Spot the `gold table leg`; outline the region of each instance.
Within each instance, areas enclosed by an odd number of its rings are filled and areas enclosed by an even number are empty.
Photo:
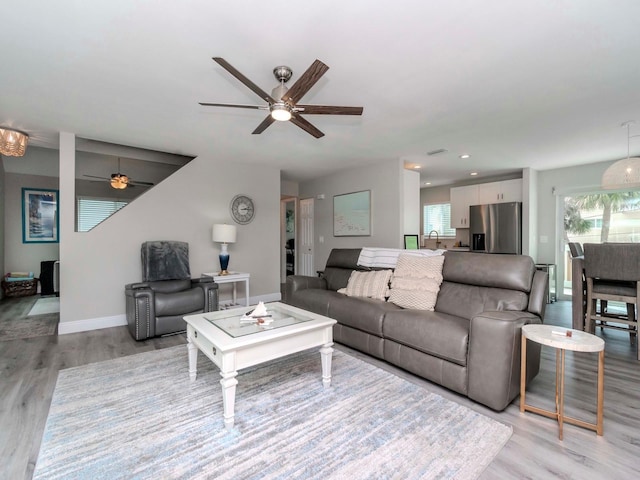
[[[568,423],[595,431],[598,435],[603,436],[603,411],[604,389],[604,350],[600,350],[598,359],[597,402],[597,424],[590,423],[564,415],[564,396],[565,390],[564,386],[565,368],[565,349],[556,348],[556,364],[555,411],[551,411],[530,405],[526,405],[526,345],[527,339],[522,335],[521,354],[521,371],[520,394],[520,412],[523,413],[527,411],[551,418],[557,419],[559,427],[559,439],[563,441],[563,427],[565,423]]]

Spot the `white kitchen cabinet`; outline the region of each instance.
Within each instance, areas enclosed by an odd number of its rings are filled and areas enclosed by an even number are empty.
[[[469,228],[469,206],[478,204],[479,202],[478,191],[479,193],[478,185],[469,185],[471,186],[456,187],[450,188],[450,211],[451,215],[450,220],[450,228]]]
[[[513,179],[504,181],[487,183],[478,185],[478,200],[480,204],[487,204],[513,202],[518,202],[522,201],[522,179]]]

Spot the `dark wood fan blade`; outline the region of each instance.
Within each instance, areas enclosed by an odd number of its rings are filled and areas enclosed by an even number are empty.
[[[103,177],[99,176],[89,175],[82,175],[85,177],[90,178],[94,178],[104,180],[110,180],[110,178]]]
[[[320,138],[324,136],[324,133],[323,133],[309,122],[296,113],[293,113],[292,117],[289,121],[304,130],[316,138]]]
[[[314,105],[297,105],[295,109],[300,109],[297,113],[304,114],[318,114],[341,115],[362,115],[363,111],[363,107],[332,106]]]
[[[130,180],[128,184],[131,185],[135,185],[148,187],[153,186],[156,184],[149,182],[138,181]]]
[[[261,124],[251,133],[254,134],[259,134],[263,132],[267,128],[275,121],[270,114],[261,122]]]
[[[267,93],[255,84],[236,69],[227,62],[227,61],[220,57],[213,57],[214,61],[224,68],[241,82],[264,100],[270,104],[275,103],[275,100]]]
[[[294,84],[282,98],[282,101],[296,104],[295,103],[302,98],[321,77],[325,74],[329,67],[322,62],[316,59],[313,63]]]
[[[254,109],[268,109],[268,107],[264,106],[249,105],[233,104],[208,103],[204,102],[199,102],[200,105],[205,106],[227,107],[237,108]]]

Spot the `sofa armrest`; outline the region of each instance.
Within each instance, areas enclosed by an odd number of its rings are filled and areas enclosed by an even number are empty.
[[[126,315],[128,327],[132,336],[136,340],[143,340],[155,336],[155,294],[153,290],[143,283],[134,283],[125,286],[126,308]]]
[[[313,288],[316,289],[327,289],[327,283],[325,279],[320,277],[316,277],[297,275],[291,275],[286,277],[286,285],[285,298],[291,298],[294,293],[301,290]]]
[[[528,311],[538,316],[542,319],[544,319],[548,295],[549,285],[549,277],[548,273],[541,270],[536,270],[532,282],[532,286],[529,297]]]
[[[468,372],[468,397],[498,411],[503,411],[519,393],[520,383],[520,365],[521,329],[523,325],[542,323],[540,317],[525,311],[493,311],[481,313],[471,319],[469,338],[470,343],[467,362]],[[533,344],[527,351],[527,380],[532,379],[538,373],[541,349],[539,344]]]
[[[200,278],[195,278],[191,280],[192,284],[192,288],[202,288],[204,292],[205,303],[204,308],[204,312],[208,312],[217,311],[219,307],[218,284],[214,282],[213,277],[205,276]]]

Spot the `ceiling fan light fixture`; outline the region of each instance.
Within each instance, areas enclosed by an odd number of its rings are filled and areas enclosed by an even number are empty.
[[[0,128],[0,154],[7,156],[22,157],[25,153],[28,142],[29,135],[23,132],[17,130],[5,128]]]
[[[127,188],[129,181],[128,177],[125,175],[119,174],[113,174],[111,175],[110,186],[115,189],[121,190]]]
[[[274,120],[279,121],[289,121],[292,116],[291,111],[287,104],[283,103],[276,103],[271,106],[271,115]]]

